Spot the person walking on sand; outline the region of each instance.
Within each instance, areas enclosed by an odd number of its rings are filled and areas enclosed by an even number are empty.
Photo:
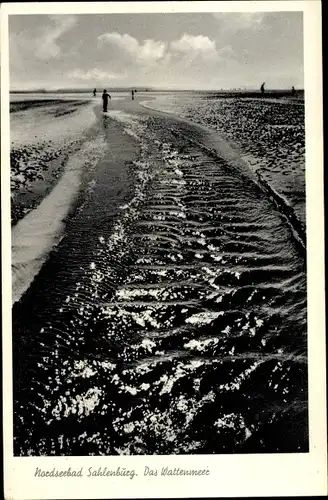
[[[292,95],[294,96],[296,92],[295,89],[294,85],[293,87],[292,85]]]
[[[131,92],[132,98],[133,101],[134,99],[134,92],[136,91],[132,90]]]
[[[261,93],[263,96],[265,89],[264,90],[265,82],[263,82],[260,89],[261,91]]]
[[[102,95],[103,105],[103,112],[107,112],[108,104],[108,100],[112,98],[111,97],[109,93],[108,93],[106,89],[105,88]]]
[[[96,87],[93,91],[94,98],[96,95]]]

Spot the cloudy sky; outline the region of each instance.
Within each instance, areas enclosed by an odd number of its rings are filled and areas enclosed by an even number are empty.
[[[268,88],[284,88],[292,86],[303,88],[303,42],[302,13],[294,12],[265,13],[223,13],[143,14],[27,15],[11,15],[9,19],[10,47],[10,89],[112,87],[145,85],[150,87],[207,89],[230,88],[258,88],[263,80]]]

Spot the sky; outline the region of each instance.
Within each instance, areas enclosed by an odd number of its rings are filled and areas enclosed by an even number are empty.
[[[303,88],[303,20],[301,12],[233,13],[126,14],[32,15],[13,15],[9,16],[10,86],[12,90],[72,88],[106,88],[142,86],[173,89],[204,89],[259,88],[262,82],[266,82],[266,88],[279,89],[292,87]]]

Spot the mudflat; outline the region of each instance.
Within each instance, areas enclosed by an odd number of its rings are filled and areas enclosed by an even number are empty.
[[[104,116],[98,101],[90,100],[69,113],[58,115],[57,103],[28,108],[21,113],[37,115],[34,138],[36,164],[43,148],[66,153],[48,161],[63,161],[57,177],[45,174],[45,187],[13,222],[13,252],[14,419],[15,455],[85,455],[286,452],[307,451],[306,285],[304,243],[296,237],[292,222],[281,211],[235,146],[205,122],[196,124],[189,117],[166,113],[139,104],[145,98],[111,100],[109,112]],[[23,135],[13,135],[12,151],[26,146]],[[21,188],[18,180],[12,190],[13,199]],[[29,185],[32,193],[38,192],[33,179]],[[48,130],[41,144],[42,130]],[[68,111],[76,104],[66,103]],[[27,152],[27,162],[34,156]]]

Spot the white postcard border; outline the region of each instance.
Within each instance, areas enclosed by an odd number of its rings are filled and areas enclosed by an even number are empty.
[[[276,1],[192,2],[23,3],[1,4],[1,117],[2,183],[1,187],[2,233],[3,352],[4,454],[5,489],[7,499],[22,500],[36,499],[128,498],[270,496],[290,496],[323,495],[327,494],[325,351],[324,247],[323,196],[323,140],[322,105],[321,5],[319,0]],[[62,457],[13,457],[12,368],[10,235],[11,231],[10,223],[9,98],[8,14],[55,14],[155,12],[217,12],[303,11],[304,21],[304,45],[306,145],[307,248],[308,296],[309,412],[310,452],[298,454],[204,455],[174,456]],[[177,467],[210,469],[210,474],[199,477],[145,477],[143,473],[145,465],[155,470],[167,466],[171,468]],[[135,469],[139,475],[132,480],[127,477],[109,478],[103,477],[93,478],[87,477],[89,466],[115,468],[122,467]],[[47,470],[72,468],[78,470],[83,466],[84,478],[35,478],[36,467]]]

